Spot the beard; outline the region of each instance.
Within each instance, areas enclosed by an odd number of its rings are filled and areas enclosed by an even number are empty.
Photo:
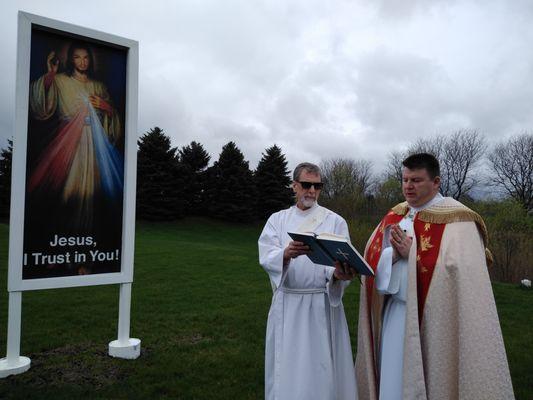
[[[315,205],[316,201],[316,199],[306,198],[303,195],[300,199],[301,204],[305,207],[308,208],[309,208]]]

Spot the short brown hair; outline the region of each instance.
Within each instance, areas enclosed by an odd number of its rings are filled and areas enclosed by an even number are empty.
[[[425,169],[432,180],[433,179],[440,175],[440,166],[438,161],[434,155],[427,153],[417,153],[409,156],[402,162],[403,166],[411,170],[421,169]]]

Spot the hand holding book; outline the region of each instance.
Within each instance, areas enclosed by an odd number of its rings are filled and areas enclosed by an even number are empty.
[[[310,253],[310,248],[305,243],[298,241],[291,241],[285,249],[283,256],[284,265],[288,264],[291,258],[295,258],[301,255],[306,255]]]
[[[334,266],[336,261],[340,261],[347,264],[358,273],[362,275],[374,276],[374,271],[352,245],[349,240],[341,236],[325,233],[318,235],[314,233],[304,233],[288,232],[288,235],[295,241],[305,244],[309,249],[309,253],[301,253],[307,255],[314,263],[323,265]]]
[[[334,279],[341,280],[351,280],[358,275],[356,270],[349,267],[348,263],[344,262],[341,263],[341,262],[337,260],[334,265],[335,269],[335,270],[333,274]]]

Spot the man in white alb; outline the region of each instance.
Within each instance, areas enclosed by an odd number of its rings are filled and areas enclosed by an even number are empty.
[[[358,346],[356,368],[360,399],[368,400],[453,399],[470,399],[497,400],[514,398],[506,356],[487,269],[489,254],[486,250],[487,237],[485,224],[479,215],[452,198],[444,197],[439,193],[440,179],[439,164],[434,156],[424,153],[410,155],[403,161],[402,188],[406,201],[392,208],[375,230],[367,245],[365,257],[376,273],[375,278],[365,277],[361,293],[358,330]]]
[[[314,264],[306,255],[310,250],[300,242],[292,241],[286,232],[301,232],[332,233],[349,237],[346,221],[335,213],[317,204],[322,185],[320,170],[315,164],[301,163],[295,169],[293,175],[293,188],[296,198],[296,205],[273,214],[268,220],[259,238],[259,257],[260,263],[269,276],[274,292],[267,324],[265,362],[265,399],[273,400],[355,400],[357,395],[351,347],[347,324],[342,303],[343,290],[354,276],[344,265],[326,266]]]

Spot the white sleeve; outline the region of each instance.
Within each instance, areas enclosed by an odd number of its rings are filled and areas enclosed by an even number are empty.
[[[400,284],[400,274],[397,273],[397,268],[393,268],[392,263],[392,259],[393,251],[392,247],[388,247],[383,250],[379,261],[377,266],[376,279],[376,290],[381,294],[395,294],[398,292]]]
[[[345,288],[349,285],[351,281],[337,280],[333,280],[333,273],[336,268],[330,267],[326,267],[326,273],[327,281],[326,288],[329,300],[330,306],[335,307],[339,306],[341,303]]]
[[[384,234],[383,241],[383,249],[377,266],[376,277],[376,290],[381,294],[394,294],[398,293],[400,286],[401,275],[398,268],[393,268],[392,258],[393,260],[393,249],[390,245],[390,227],[388,227]]]
[[[287,267],[283,265],[283,255],[284,249],[282,239],[276,229],[274,221],[275,217],[271,216],[267,222],[258,240],[259,256],[259,262],[268,274],[271,281],[275,288],[280,287],[284,277]]]

